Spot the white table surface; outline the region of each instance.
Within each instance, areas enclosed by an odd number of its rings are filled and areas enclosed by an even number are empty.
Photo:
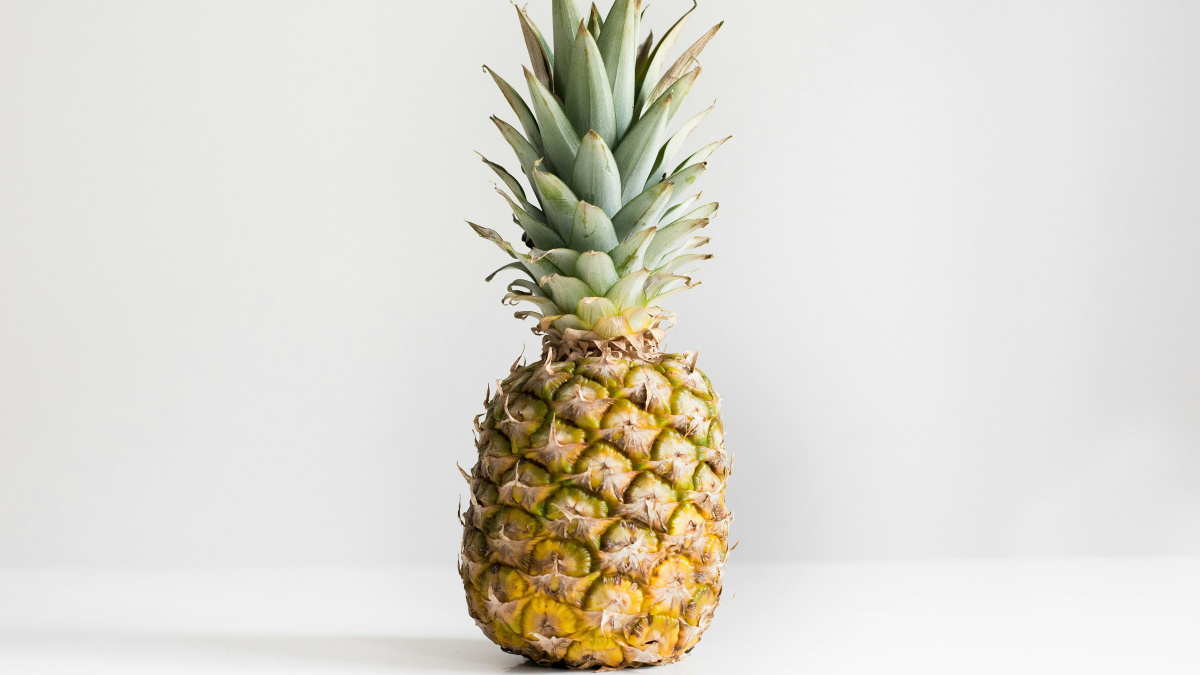
[[[734,556],[728,575],[725,598],[706,637],[683,663],[646,672],[670,674],[735,673],[905,673],[971,675],[996,673],[1200,675],[1200,558],[1021,561],[959,561],[769,565],[740,564]],[[551,672],[504,653],[486,641],[467,616],[452,560],[438,568],[229,570],[0,570],[0,673],[18,675],[60,674],[291,673],[478,673]]]

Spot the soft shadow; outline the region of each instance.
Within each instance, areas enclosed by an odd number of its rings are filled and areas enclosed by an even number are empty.
[[[117,656],[124,658],[146,656],[219,666],[261,664],[286,667],[288,663],[315,666],[328,665],[333,673],[343,669],[401,673],[478,672],[547,673],[546,669],[535,667],[522,657],[507,654],[484,638],[390,636],[154,634],[115,633],[19,632],[0,636],[29,654],[53,653],[63,649],[101,661]]]
[[[351,636],[252,635],[248,636],[194,636],[173,638],[200,649],[262,656],[272,659],[336,664],[374,666],[399,672],[439,672],[469,669],[486,669],[496,672],[522,666],[526,659],[502,652],[497,646],[482,638]]]

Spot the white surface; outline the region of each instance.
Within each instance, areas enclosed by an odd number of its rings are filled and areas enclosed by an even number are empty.
[[[0,565],[358,565],[433,563],[454,555],[460,536],[451,514],[462,486],[453,462],[472,463],[470,426],[486,387],[533,339],[482,277],[507,260],[462,223],[466,218],[514,234],[474,149],[512,165],[488,114],[512,118],[480,64],[518,81],[524,49],[511,5],[503,0],[404,1],[226,0],[0,0]],[[727,440],[738,461],[730,492],[745,560],[1034,555],[1200,553],[1200,39],[1200,4],[1192,0],[704,0],[683,38],[686,43],[721,18],[728,22],[706,52],[690,111],[720,99],[694,143],[733,134],[702,183],[707,196],[723,202],[702,287],[679,298],[671,346],[694,348],[726,399]],[[659,36],[690,0],[654,0],[647,16]],[[530,4],[545,27],[548,0]]]
[[[1118,674],[1193,675],[1200,670],[1200,558],[1091,560],[840,563],[783,566],[731,565],[725,599],[703,641],[683,663],[656,672],[679,674],[786,673],[1054,674]],[[469,620],[453,568],[223,571],[0,571],[0,672],[27,675],[57,674],[290,673],[463,673],[542,672],[492,646]]]

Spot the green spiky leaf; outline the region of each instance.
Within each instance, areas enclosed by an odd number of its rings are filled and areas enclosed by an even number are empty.
[[[681,55],[668,71],[660,78],[657,84],[646,99],[646,105],[650,105],[681,77],[692,65],[702,50],[715,35],[724,23],[722,22],[713,27],[687,49]]]
[[[565,314],[574,313],[580,300],[591,295],[591,289],[580,279],[573,277],[554,274],[550,274],[539,280],[538,284]]]
[[[635,233],[626,239],[616,248],[610,254],[619,274],[624,275],[634,270],[644,267],[644,253],[658,230],[652,226]]]
[[[623,241],[633,233],[657,224],[659,216],[667,206],[675,187],[665,180],[648,188],[628,203],[613,217],[614,227],[619,238]]]
[[[581,24],[577,33],[566,101],[566,113],[576,130],[584,132],[591,130],[599,134],[610,147],[616,140],[616,119],[611,87],[599,50],[593,37]]]
[[[547,158],[552,169],[566,173],[572,167],[580,142],[580,138],[552,93],[526,68],[525,75],[530,91],[534,111],[542,136]]]
[[[535,280],[539,279],[546,275],[558,273],[559,269],[551,264],[544,263],[525,254],[516,251],[514,247],[493,230],[479,226],[468,221],[468,225],[481,237],[492,242],[518,261],[520,265]],[[502,270],[514,265],[511,264],[500,269]],[[491,280],[495,273],[486,280]]]
[[[643,72],[648,63],[654,44],[654,40],[653,31],[650,31],[645,40],[640,45],[637,51],[635,62],[635,92],[636,92],[638,83],[637,73]],[[635,94],[635,104],[636,102],[636,93]]]
[[[593,2],[589,15],[587,26],[594,39],[599,40],[602,30],[604,21],[596,5]]]
[[[676,168],[674,173],[678,174],[686,167],[703,163],[720,147],[732,137],[725,138],[708,144],[688,157]]]
[[[682,201],[672,206],[663,213],[660,219],[660,223],[670,223],[685,217],[684,215],[700,200],[702,193],[698,192],[692,194]]]
[[[715,202],[711,202],[700,207],[689,213],[683,217],[689,219],[705,218],[711,221],[716,218],[719,208],[719,203]]]
[[[614,215],[621,207],[621,182],[615,158],[602,138],[594,131],[589,131],[581,144],[572,173],[572,185],[577,196],[582,200],[600,207],[608,215]]]
[[[636,59],[638,46],[638,31],[641,9],[641,0],[616,0],[606,20],[598,42],[613,92],[614,107],[616,112],[616,131],[618,139],[624,136],[632,123],[635,100]]]
[[[647,302],[648,306],[660,306],[667,299],[679,292],[693,288],[699,285],[699,282],[693,284],[685,282],[681,280],[672,280],[673,288],[665,284],[663,288],[659,288],[655,294],[647,294],[648,298]]]
[[[702,69],[698,66],[680,78],[667,89],[663,96],[671,98],[672,102],[668,115],[668,125],[672,121],[689,94]]]
[[[631,200],[642,192],[660,148],[672,102],[672,96],[668,95],[659,99],[641,119],[634,125],[615,151],[615,155],[622,181],[622,196],[625,201]]]
[[[515,197],[519,200],[523,209],[532,215],[540,219],[544,219],[544,215],[539,208],[530,203],[521,183],[514,177],[503,167],[490,161],[480,153],[482,160],[505,184],[512,192]]]
[[[530,275],[531,279],[538,278],[528,271],[528,270],[523,262],[518,260],[507,264],[494,271],[485,278],[485,282],[490,282],[501,272],[508,269],[517,269]]]
[[[541,158],[541,152],[527,141],[519,131],[503,120],[493,116],[492,120],[502,135],[513,149],[521,165],[523,173],[530,178],[533,166]]]
[[[667,55],[682,33],[698,3],[694,1],[693,8],[683,15],[668,31],[652,52],[646,64],[638,71],[636,80],[639,93],[637,104],[638,109],[644,109],[649,102],[649,98],[658,80],[661,68],[665,61]]]
[[[594,326],[601,318],[616,316],[619,314],[613,302],[604,297],[589,297],[580,300],[577,306],[576,313],[584,324]]]
[[[548,90],[553,88],[553,78],[552,71],[553,55],[549,45],[540,31],[522,8],[514,4],[518,14],[524,40],[530,57],[532,69],[538,79],[544,86]]]
[[[576,268],[575,275],[580,278],[598,295],[604,295],[620,280],[613,260],[608,254],[597,251],[588,251],[579,256]]]
[[[600,251],[607,252],[616,247],[618,243],[611,220],[599,207],[580,201],[577,206],[568,244],[571,248],[581,251]]]
[[[648,279],[646,285],[646,295],[652,298],[657,298],[662,297],[665,293],[674,288],[691,283],[691,279],[684,275],[664,273],[654,273]]]
[[[652,182],[665,179],[664,173],[666,169],[675,158],[684,143],[690,135],[703,121],[716,105],[714,105],[696,115],[683,124],[679,130],[664,144],[658,155],[648,181]]]
[[[578,9],[574,0],[553,0],[552,10],[554,47],[555,60],[553,64],[555,91],[565,99],[570,91],[567,79],[571,71],[577,28],[583,21]]]
[[[544,259],[552,264],[559,270],[566,275],[575,276],[577,263],[580,256],[580,252],[567,248],[557,248],[545,251],[536,260],[540,261]]]
[[[666,252],[674,245],[681,242],[709,223],[708,219],[686,219],[677,221],[659,229],[645,253],[645,258],[648,267],[653,268],[661,264],[661,255]]]
[[[688,166],[680,170],[668,177],[667,182],[674,184],[674,191],[673,196],[670,202],[671,207],[687,199],[687,190],[689,190],[706,170],[707,164],[702,162]]]
[[[660,267],[655,270],[656,273],[673,274],[687,274],[694,270],[697,264],[713,257],[711,254],[686,254],[676,256],[664,262]]]
[[[540,161],[534,165],[532,173],[534,186],[540,198],[545,213],[549,222],[561,236],[564,241],[570,241],[572,228],[579,199],[566,184],[554,174],[542,170]]]
[[[519,93],[505,80],[488,67],[484,65],[485,72],[489,73],[501,91],[504,97],[516,115],[531,145],[536,149],[540,149],[542,145],[541,135],[534,115]]]
[[[529,236],[534,243],[534,246],[540,249],[547,249],[565,246],[565,241],[555,231],[521,207],[507,194],[497,188],[497,192],[503,196],[513,212],[515,221]]]
[[[651,273],[647,269],[642,269],[631,272],[623,277],[606,293],[605,297],[612,301],[619,313],[628,308],[645,306],[645,284]]]
[[[521,302],[527,302],[535,305],[538,309],[541,316],[552,316],[560,313],[560,309],[554,301],[545,295],[541,288],[532,283],[521,280],[517,280],[509,284],[509,293],[502,298],[505,304],[515,305]]]

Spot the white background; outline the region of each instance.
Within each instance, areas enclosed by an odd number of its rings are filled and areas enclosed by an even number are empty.
[[[470,423],[490,382],[534,339],[481,278],[506,260],[462,223],[467,218],[514,234],[474,150],[513,164],[487,115],[511,116],[480,64],[518,82],[523,47],[512,8],[502,0],[441,2],[65,2],[0,0],[0,565],[453,565],[461,532],[453,514],[462,483],[454,463],[472,463]],[[729,493],[744,561],[1200,553],[1200,5],[1190,0],[850,1],[702,2],[687,38],[723,18],[728,23],[706,51],[692,110],[720,98],[696,142],[735,135],[714,158],[702,187],[723,205],[702,287],[679,298],[671,347],[703,348],[701,362],[724,395],[728,442],[737,459]],[[655,0],[647,18],[660,34],[690,2]],[[548,2],[531,5],[548,30]]]

